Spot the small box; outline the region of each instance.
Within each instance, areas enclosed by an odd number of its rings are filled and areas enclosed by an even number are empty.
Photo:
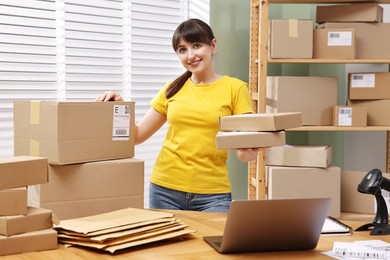
[[[302,118],[301,113],[297,112],[298,113],[271,113],[249,114],[234,115],[228,116],[224,116],[219,118],[220,128],[221,131],[277,131],[302,126]]]
[[[373,73],[367,72],[361,73],[348,73],[348,80],[349,100],[365,100],[386,99],[390,99],[390,89],[389,85],[390,79],[390,72],[377,72]]]
[[[4,236],[0,236],[0,256],[15,254],[25,253],[29,252],[42,251],[56,249],[58,248],[57,239],[57,232],[53,229],[44,229],[46,230],[35,231],[16,235],[8,237]]]
[[[267,194],[269,199],[282,199],[305,198],[331,198],[331,204],[328,215],[338,218],[340,215],[340,168],[335,166],[331,166],[327,168],[292,167],[291,167],[267,166],[266,169],[266,178]]]
[[[22,215],[8,216],[0,217],[0,235],[6,236],[10,236],[34,231],[48,229],[53,228],[52,211],[50,210],[39,208],[35,208],[29,207],[27,211],[26,215]]]
[[[272,146],[277,146],[285,144],[285,131],[271,132],[225,132],[219,131],[216,136],[216,145],[217,149],[227,149],[248,148],[252,148]]]
[[[30,185],[48,183],[48,163],[47,158],[42,157],[26,156],[15,156],[17,157],[4,158],[0,158],[0,189],[6,189],[11,188],[24,187]]]
[[[335,106],[334,109],[333,124],[334,126],[351,127],[366,127],[367,125],[367,107],[361,106]]]
[[[313,20],[281,19],[275,19],[270,21],[270,58],[313,58]]]
[[[10,189],[0,190],[0,216],[15,215],[19,215],[28,213],[27,212],[27,191],[26,187],[22,187],[24,188],[20,188]],[[0,236],[1,234],[1,222],[0,224]]]
[[[318,59],[352,59],[356,58],[356,48],[355,33],[355,29],[314,29],[314,37],[313,58]]]
[[[134,130],[135,126],[134,113],[134,102],[99,102],[47,101],[14,101],[14,137],[15,155],[30,155],[48,157],[49,164],[67,164],[132,157],[134,156],[134,141],[135,135]]]
[[[341,174],[341,212],[363,213],[372,214],[376,213],[376,205],[375,196],[370,194],[365,194],[358,192],[357,188],[365,176],[366,176],[367,172],[349,171],[343,171]],[[390,179],[390,174],[386,173],[383,173],[383,176],[388,179]],[[388,202],[388,197],[384,199]],[[387,205],[388,208],[390,205]]]
[[[134,158],[121,159],[66,165],[49,165],[49,176],[50,182],[46,184],[40,185],[29,186],[28,189],[29,206],[51,209],[61,220],[65,216],[69,218],[78,217],[106,212],[114,209],[118,209],[126,207],[133,207],[142,208],[144,205],[144,161]]]
[[[316,125],[320,126],[327,125],[332,125],[332,111],[334,106],[337,105],[338,85],[338,81],[336,77],[295,76],[277,76],[271,77],[267,77],[266,110],[267,113],[302,112],[302,125]]]
[[[390,59],[390,23],[325,23],[321,25],[322,28],[333,29],[342,29],[340,28],[349,29],[354,28],[356,35],[356,59]]]
[[[390,113],[387,111],[390,111],[390,100],[348,100],[347,105],[350,106],[362,106],[367,108],[367,126],[390,126]]]
[[[316,16],[316,23],[333,22],[366,22],[381,23],[383,20],[383,8],[377,3],[355,3],[351,4],[329,5],[321,6],[323,5],[317,5]]]
[[[332,146],[328,145],[320,146],[308,146],[288,145],[283,146],[272,147],[265,150],[265,161],[266,165],[281,166],[309,167],[313,167],[326,168],[330,166],[332,162]]]

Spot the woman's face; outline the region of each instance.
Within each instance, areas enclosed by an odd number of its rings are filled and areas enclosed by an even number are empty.
[[[212,69],[212,57],[216,49],[216,41],[214,38],[210,45],[203,43],[196,42],[192,43],[187,42],[181,39],[177,48],[176,52],[181,62],[186,69],[194,74],[198,74],[207,72],[207,71]]]

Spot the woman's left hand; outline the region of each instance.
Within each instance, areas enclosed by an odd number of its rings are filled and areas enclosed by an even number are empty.
[[[259,152],[267,148],[270,148],[270,146],[266,146],[268,147],[247,148],[240,148],[236,149],[237,158],[241,161],[246,162],[254,160],[257,158],[258,152]]]

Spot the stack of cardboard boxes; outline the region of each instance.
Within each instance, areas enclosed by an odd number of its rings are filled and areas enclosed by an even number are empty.
[[[309,198],[319,198],[326,197],[331,198],[331,205],[328,215],[332,216],[336,218],[340,216],[341,172],[340,168],[332,165],[332,146],[293,146],[287,145],[285,146],[267,148],[265,152],[267,197],[270,199]]]
[[[285,129],[298,127],[302,125],[302,117],[300,112],[291,112],[289,113],[250,114],[234,115],[220,117],[219,126],[220,130],[216,137],[216,145],[217,149],[255,148],[259,147],[276,146],[285,145]]]
[[[53,210],[60,220],[76,218],[108,212],[128,207],[143,208],[144,200],[144,161],[134,158],[134,141],[135,135],[134,102],[84,102],[62,101],[14,101],[14,125],[15,155],[39,156],[48,158],[49,165],[48,169],[49,183],[28,186],[28,205]]]
[[[269,56],[273,59],[328,59],[332,60],[339,59],[390,59],[390,23],[383,23],[383,8],[377,3],[354,3],[350,4],[326,5],[318,5],[316,12],[316,24],[311,20],[300,20],[294,19],[270,20],[270,41]],[[338,88],[329,87],[329,93],[321,96],[321,98],[333,102],[333,109],[324,110],[322,106],[318,107],[314,105],[309,108],[320,110],[330,118],[334,117],[332,121],[326,120],[319,123],[306,121],[306,110],[289,110],[293,111],[301,111],[304,119],[303,125],[326,125],[363,127],[367,125],[371,126],[390,125],[390,117],[383,112],[390,108],[389,91],[384,87],[390,78],[389,73],[372,73],[362,72],[349,75],[349,99],[346,105],[338,106],[333,99]],[[304,94],[295,92],[295,82],[289,89],[289,93],[294,101],[286,102],[281,95],[287,92],[282,84],[288,85],[279,80],[292,81],[294,77],[270,77],[268,85],[272,92],[267,92],[267,112],[288,112],[284,106],[291,103],[305,104],[307,99],[317,100],[318,95],[311,92],[318,91],[307,87]],[[314,87],[317,82],[304,79],[304,85],[309,84]],[[276,88],[284,90],[281,94],[277,92]],[[317,117],[321,115],[321,111],[316,111]],[[303,80],[302,76],[296,80]]]
[[[27,186],[31,185],[47,183],[48,179],[48,163],[46,158],[26,156],[20,156],[9,158],[0,158],[0,256],[12,254],[53,249],[57,248],[57,232],[53,229],[52,212],[51,210],[40,208],[28,207],[27,202]]]

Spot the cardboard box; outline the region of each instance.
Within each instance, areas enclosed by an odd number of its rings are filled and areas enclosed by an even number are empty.
[[[10,189],[0,190],[0,216],[26,214],[27,212],[27,191],[26,187],[22,188]],[[1,222],[0,224],[0,236],[1,234]]]
[[[363,100],[386,99],[390,99],[390,89],[389,85],[390,79],[390,72],[365,72],[361,73],[348,73],[348,80],[349,100]]]
[[[43,185],[28,186],[28,191],[29,205],[53,210],[58,217],[62,219],[65,216],[70,218],[105,212],[115,209],[126,207],[143,207],[144,201],[144,161],[133,158],[102,161],[68,165],[49,165],[49,174],[50,182]]]
[[[0,217],[0,235],[6,236],[10,236],[34,231],[48,229],[53,228],[52,211],[50,210],[39,208],[35,208],[29,207],[27,211],[26,215],[22,215],[8,216]]]
[[[216,136],[216,145],[217,149],[225,149],[248,148],[252,148],[272,146],[277,146],[285,144],[285,131],[273,132],[225,132],[219,131]]]
[[[332,166],[324,169],[320,168],[298,167],[290,167],[268,166],[266,168],[266,175],[267,195],[269,199],[281,199],[304,198],[318,198],[327,197],[331,198],[331,204],[328,215],[338,218],[340,214],[340,167]]]
[[[270,58],[313,58],[313,20],[281,19],[270,20]]]
[[[107,198],[93,199],[73,201],[49,202],[41,203],[40,206],[48,209],[52,210],[59,219],[62,220],[84,217],[105,213],[126,208],[144,208],[144,195],[134,195],[130,196]]]
[[[390,115],[388,112],[390,109],[390,100],[369,100],[365,101],[361,100],[348,100],[347,104],[349,105],[347,106],[362,106],[367,108],[367,126],[390,126]]]
[[[364,213],[372,214],[376,213],[376,205],[375,196],[368,194],[360,193],[357,189],[363,178],[366,176],[367,172],[349,171],[343,171],[341,174],[341,212]],[[390,174],[386,173],[383,173],[383,176],[388,179],[390,179]],[[388,197],[384,200],[388,201]],[[390,205],[387,205],[388,208]]]
[[[332,146],[328,145],[320,146],[308,146],[288,145],[284,145],[286,146],[281,146],[269,148],[265,150],[265,161],[266,165],[281,166],[309,167],[315,167],[326,168],[330,166],[332,162]]]
[[[30,185],[48,183],[48,163],[47,158],[30,156],[15,156],[17,157],[4,158],[0,158],[0,189],[6,189],[11,188],[24,187]]]
[[[15,155],[31,155],[48,157],[49,164],[68,164],[102,160],[133,157],[134,155],[134,140],[135,136],[134,129],[135,125],[134,116],[134,102],[91,102],[53,101],[14,101],[14,123]]]
[[[356,58],[356,50],[355,29],[314,29],[314,37],[313,58],[318,59],[352,59]]]
[[[238,115],[224,116],[219,118],[220,130],[223,131],[277,131],[302,126],[302,117],[301,113],[260,113],[258,114],[244,114]]]
[[[8,237],[0,236],[0,256],[15,254],[25,253],[29,252],[42,251],[56,249],[58,248],[57,241],[57,232],[53,229],[48,229],[21,234]]]
[[[390,59],[390,23],[324,23],[323,26],[324,28],[333,29],[342,29],[340,28],[349,29],[354,28],[356,33],[356,58],[361,59]]]
[[[333,106],[337,105],[338,85],[337,77],[293,76],[278,76],[274,77],[267,77],[266,110],[267,113],[298,112],[302,112],[302,125],[332,125],[332,114]]]
[[[383,20],[383,8],[379,4],[375,3],[355,3],[351,4],[329,5],[318,5],[316,11],[316,23],[333,22],[374,22],[381,23]]]
[[[366,127],[367,125],[367,107],[361,106],[335,106],[333,112],[334,112],[333,117],[333,125],[335,126],[358,127]]]

